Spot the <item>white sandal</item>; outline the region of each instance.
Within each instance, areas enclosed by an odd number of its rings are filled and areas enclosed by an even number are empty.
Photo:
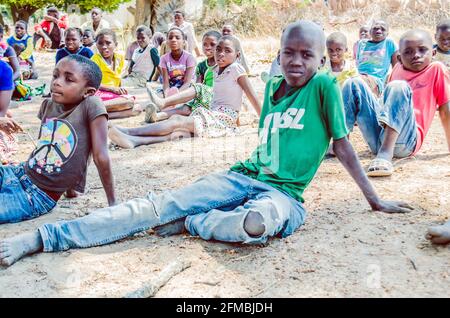
[[[368,169],[367,176],[372,177],[383,177],[390,176],[394,173],[394,168],[392,162],[388,161],[388,160],[380,158],[375,158],[370,164]]]

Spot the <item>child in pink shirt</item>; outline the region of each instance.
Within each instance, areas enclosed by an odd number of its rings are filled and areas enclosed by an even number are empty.
[[[383,102],[379,102],[365,82],[359,78],[354,78],[347,81],[343,88],[343,95],[346,115],[347,129],[352,130],[356,122],[371,150],[377,156],[370,164],[367,175],[372,176],[390,176],[393,172],[392,157],[402,158],[410,156],[418,152],[431,125],[435,113],[438,109],[450,151],[450,112],[449,108],[450,94],[450,78],[444,65],[439,62],[431,62],[434,53],[432,39],[426,31],[420,30],[412,30],[405,33],[400,40],[400,63],[394,67],[387,86],[382,96]]]

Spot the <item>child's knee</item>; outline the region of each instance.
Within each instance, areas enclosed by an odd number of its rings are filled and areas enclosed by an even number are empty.
[[[406,81],[400,80],[395,80],[390,82],[389,82],[386,87],[386,90],[404,91],[408,91],[410,90],[410,86],[409,85]]]
[[[259,213],[258,212],[250,211],[247,215],[244,221],[244,229],[249,236],[254,237],[258,237],[264,234],[265,230],[264,220],[263,216]]]

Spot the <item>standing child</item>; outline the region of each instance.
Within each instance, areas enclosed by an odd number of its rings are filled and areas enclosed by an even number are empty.
[[[138,106],[135,102],[135,97],[127,94],[128,92],[122,85],[121,75],[124,68],[124,58],[122,55],[115,52],[117,45],[117,41],[115,32],[109,29],[103,29],[97,34],[96,38],[97,48],[99,53],[93,55],[91,59],[98,65],[102,72],[102,79],[100,87],[96,94],[98,96],[102,99],[111,119],[128,117],[139,114]]]
[[[357,70],[352,64],[349,60],[346,60],[346,55],[348,51],[347,39],[343,33],[339,32],[335,32],[330,34],[327,38],[326,43],[328,58],[324,68],[328,69],[336,77],[340,86],[342,87],[345,81],[349,78],[357,76]]]
[[[260,110],[260,105],[244,69],[237,61],[239,55],[238,44],[235,38],[231,36],[224,36],[219,41],[216,47],[215,58],[217,65],[214,70],[214,78],[213,95],[210,107],[197,106],[189,117],[177,115],[173,115],[168,120],[136,128],[110,127],[109,137],[112,141],[123,148],[133,148],[139,146],[172,140],[181,136],[191,137],[191,135],[202,137],[218,137],[235,133],[237,126],[237,122],[244,91],[259,116]]]
[[[164,96],[167,97],[190,87],[194,74],[196,63],[195,57],[191,54],[183,49],[185,40],[185,34],[179,27],[174,27],[169,30],[167,38],[168,45],[170,49],[170,52],[162,56],[160,62],[160,66],[162,70]]]
[[[0,223],[18,222],[34,218],[49,212],[56,206],[57,202],[64,192],[72,190],[83,192],[85,187],[88,161],[91,154],[97,167],[110,206],[116,203],[110,159],[107,146],[107,114],[103,105],[98,97],[93,97],[101,82],[101,72],[97,66],[87,58],[77,55],[72,55],[58,62],[54,70],[51,85],[51,99],[44,100],[37,116],[42,120],[37,145],[27,161],[17,166],[0,166]]]
[[[210,174],[183,188],[156,195],[150,193],[147,197],[133,199],[118,206],[95,211],[84,217],[73,220],[44,225],[35,231],[0,241],[0,263],[9,266],[26,255],[36,252],[53,252],[76,248],[84,248],[111,243],[150,228],[154,228],[162,236],[177,234],[187,230],[190,234],[204,239],[247,244],[263,244],[271,237],[288,237],[305,223],[306,213],[303,203],[303,193],[319,168],[331,138],[335,140],[336,154],[359,186],[373,211],[394,212],[410,212],[410,207],[404,203],[381,200],[365,175],[354,151],[346,138],[347,133],[340,90],[334,78],[325,73],[316,71],[324,61],[325,36],[322,30],[312,22],[301,21],[288,25],[281,38],[281,63],[284,76],[272,79],[266,87],[264,104],[260,120],[260,143],[250,158],[244,162],[239,162],[228,171]]]
[[[436,28],[435,39],[437,44],[433,48],[435,49],[436,53],[433,59],[434,61],[438,61],[443,63],[449,70],[450,68],[450,18],[439,23]]]
[[[83,56],[87,58],[91,58],[93,56],[93,52],[89,48],[82,46],[82,38],[83,34],[80,28],[71,27],[66,30],[65,35],[65,47],[58,50],[56,54],[56,64],[63,58],[69,55],[79,55]]]
[[[17,45],[21,47],[20,54],[17,55],[19,59],[19,63],[21,66],[22,75],[24,72],[24,70],[27,70],[26,76],[24,76],[24,79],[28,79],[30,78],[35,79],[39,78],[34,66],[33,45],[33,38],[27,32],[27,22],[20,20],[15,23],[15,34],[8,38],[7,42],[9,46],[13,47]]]
[[[373,22],[370,31],[371,39],[366,41],[360,41],[358,47],[356,62],[359,72],[372,90],[377,95],[382,94],[390,67],[395,65],[397,62],[398,53],[396,44],[392,39],[388,38],[389,28],[387,23],[382,20],[377,20]]]
[[[410,156],[418,152],[432,123],[436,110],[438,110],[444,130],[449,150],[450,150],[450,78],[447,70],[441,62],[432,62],[433,50],[432,38],[426,31],[418,30],[411,30],[402,35],[399,46],[401,64],[397,64],[393,70],[383,95],[382,102],[373,94],[365,82],[358,78],[351,79],[346,82],[343,89],[343,95],[345,104],[347,128],[351,131],[356,122],[372,153],[377,156],[370,164],[367,174],[371,176],[390,176],[394,170],[392,162],[393,157],[402,158]]]
[[[137,40],[139,47],[134,52],[132,56],[131,62],[128,68],[128,73],[122,80],[122,85],[126,87],[146,87],[146,83],[150,81],[155,72],[156,69],[159,65],[160,60],[157,48],[156,48],[151,45],[152,33],[151,29],[146,26],[139,26],[136,31]]]
[[[198,45],[193,25],[185,20],[185,13],[180,10],[175,10],[173,14],[174,22],[169,25],[169,30],[176,27],[182,30],[186,37],[187,46],[186,49],[191,55],[195,50],[196,55],[199,56],[201,55]]]
[[[213,92],[214,72],[213,70],[216,65],[215,58],[215,52],[216,46],[221,36],[220,32],[214,31],[208,31],[203,35],[202,42],[202,48],[203,52],[207,58],[198,64],[196,70],[196,83],[192,84],[189,88],[179,93],[163,99],[159,98],[149,87],[148,90],[152,102],[146,108],[146,112],[145,121],[151,123],[160,120],[166,119],[175,114],[189,116],[193,110],[198,107],[202,107],[209,108],[212,98]],[[169,109],[167,108],[178,105],[179,104],[184,104],[178,107]],[[162,111],[159,113],[156,111]]]

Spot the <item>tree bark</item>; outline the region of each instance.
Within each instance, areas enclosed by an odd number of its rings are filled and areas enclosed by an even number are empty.
[[[10,5],[12,17],[14,23],[20,20],[26,21],[28,24],[30,16],[35,13],[39,8],[27,5],[25,6],[15,5],[17,4],[13,5]]]

